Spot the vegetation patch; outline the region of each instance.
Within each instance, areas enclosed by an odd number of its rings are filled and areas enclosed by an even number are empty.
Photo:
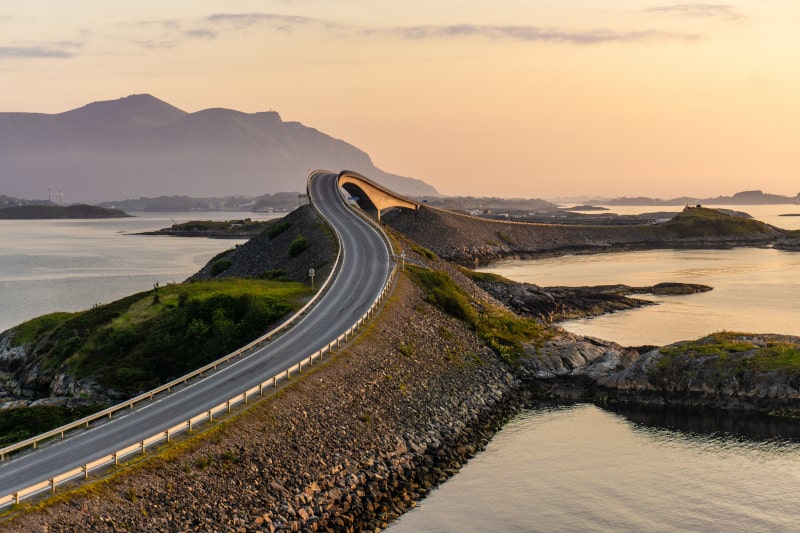
[[[158,288],[156,300],[151,290],[79,313],[54,315],[33,320],[20,326],[23,339],[36,339],[35,353],[45,367],[66,369],[77,378],[91,377],[104,387],[129,395],[152,388],[216,359],[257,338],[294,309],[299,308],[311,291],[304,284],[259,280],[228,279],[168,285]]]
[[[414,252],[425,258],[429,260],[435,260],[439,257],[432,251],[424,247],[420,246],[413,246],[412,248]]]
[[[452,279],[447,273],[410,266],[407,271],[411,277],[424,292],[427,301],[439,307],[448,314],[467,323],[487,345],[506,361],[512,363],[525,354],[522,343],[540,342],[548,336],[548,330],[535,320],[517,316],[505,309],[494,307],[482,307],[479,312],[471,303],[469,297]]]
[[[669,369],[683,360],[707,357],[715,359],[720,366],[730,365],[733,372],[743,371],[766,372],[782,370],[800,374],[800,345],[783,341],[763,341],[757,335],[732,332],[720,332],[697,340],[684,342],[660,349],[662,356],[657,365],[656,370],[663,371]]]
[[[267,234],[271,239],[276,237],[288,229],[291,225],[291,223],[284,219],[280,219],[269,226],[267,230]]]
[[[726,214],[713,209],[698,207],[689,207],[669,221],[663,224],[664,228],[682,238],[726,236],[738,236],[751,234],[770,233],[770,228],[762,222],[752,219]]]
[[[262,279],[278,281],[290,281],[288,276],[288,272],[284,269],[272,269],[264,272],[259,276],[261,280]]]
[[[85,406],[70,407],[60,406],[41,406],[17,408],[0,410],[0,446],[6,446],[35,436],[78,419],[82,418],[106,408],[107,405],[94,404]]]
[[[232,262],[228,259],[223,258],[215,261],[211,264],[210,271],[211,276],[216,276],[227,270],[232,266]]]
[[[309,244],[308,239],[302,235],[298,235],[291,243],[288,249],[289,256],[294,258],[298,256],[308,248]]]
[[[510,236],[501,232],[497,232],[497,236],[501,239],[500,240],[507,244],[511,245],[515,245],[516,243]]]
[[[514,283],[512,280],[496,274],[488,272],[479,272],[471,270],[467,268],[463,268],[462,271],[473,281],[477,283],[499,283],[505,285],[510,285]]]

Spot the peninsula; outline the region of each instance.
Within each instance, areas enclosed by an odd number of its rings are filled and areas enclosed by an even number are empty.
[[[0,209],[0,219],[18,219],[22,220],[43,219],[87,219],[120,218],[128,217],[132,216],[118,209],[108,208],[83,204],[77,204],[68,206],[54,205],[29,205],[5,207]]]

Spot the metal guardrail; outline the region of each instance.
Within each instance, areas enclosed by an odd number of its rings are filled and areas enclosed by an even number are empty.
[[[245,391],[208,410],[190,417],[178,424],[160,431],[140,441],[44,481],[39,482],[0,497],[0,508],[18,503],[22,500],[46,491],[55,492],[56,486],[80,477],[87,478],[90,472],[111,464],[117,465],[121,460],[135,453],[145,453],[148,446],[164,441],[168,442],[172,436],[193,429],[194,425],[207,421],[213,422],[213,416],[224,411],[230,412],[231,408],[242,403],[257,394],[263,395],[265,388],[276,387],[281,382],[289,379],[293,373],[300,373],[304,367],[311,365],[340,346],[341,342],[346,341],[374,314],[383,301],[399,268],[395,265],[389,274],[380,294],[369,308],[356,323],[329,344],[298,363]],[[327,289],[339,269],[341,256],[341,239],[338,232],[322,213],[314,206],[317,212],[333,231],[340,244],[335,263],[323,286],[305,306],[281,325],[246,346],[195,371],[127,401],[74,422],[1,449],[4,458],[10,452],[30,446],[36,448],[39,442],[57,436],[64,437],[64,433],[73,429],[89,426],[91,422],[104,418],[110,418],[114,413],[124,409],[132,409],[135,404],[151,399],[159,393],[170,392],[172,388],[186,383],[191,379],[216,368],[236,357],[243,357],[246,352],[261,345],[303,315]]]
[[[117,465],[122,460],[134,454],[144,454],[148,448],[161,442],[169,442],[172,437],[186,431],[192,431],[193,427],[206,421],[213,422],[214,416],[223,413],[230,413],[231,409],[240,404],[246,404],[253,396],[262,396],[266,389],[277,387],[279,383],[289,380],[292,375],[302,372],[303,368],[310,366],[322,359],[324,355],[329,354],[343,342],[349,340],[365,322],[373,316],[385,299],[398,268],[395,264],[379,296],[363,316],[350,328],[326,346],[296,364],[253,387],[207,410],[130,445],[49,479],[36,483],[10,494],[0,496],[0,508],[19,503],[22,500],[44,492],[54,493],[57,486],[81,477],[87,479],[92,471],[110,465]]]

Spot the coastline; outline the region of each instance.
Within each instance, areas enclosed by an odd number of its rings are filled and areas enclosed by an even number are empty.
[[[315,371],[300,378],[275,396],[226,421],[180,449],[123,469],[109,481],[101,481],[73,495],[66,494],[42,510],[20,515],[6,525],[13,531],[43,531],[55,522],[65,529],[87,528],[109,532],[124,528],[157,531],[219,529],[235,531],[378,530],[410,508],[434,486],[456,473],[462,464],[479,451],[510,415],[547,397],[560,401],[591,400],[592,371],[596,377],[608,374],[610,367],[630,367],[643,353],[600,341],[569,336],[531,345],[519,368],[508,365],[486,347],[469,327],[429,302],[410,280],[401,275],[394,296],[361,337]],[[417,254],[412,243],[405,248],[409,257],[447,272],[480,305],[500,305],[498,300],[479,289],[463,270],[447,262]],[[552,375],[536,375],[529,363],[544,352],[554,361]]]

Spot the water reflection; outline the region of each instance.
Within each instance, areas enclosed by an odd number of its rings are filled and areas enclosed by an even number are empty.
[[[786,441],[796,443],[800,442],[800,424],[797,420],[775,417],[747,411],[732,411],[683,407],[660,407],[625,405],[600,406],[606,410],[622,416],[635,424],[634,429],[638,426],[651,430],[663,430],[671,432],[680,432],[688,440],[695,440],[699,437],[726,438],[761,442],[768,441]]]

